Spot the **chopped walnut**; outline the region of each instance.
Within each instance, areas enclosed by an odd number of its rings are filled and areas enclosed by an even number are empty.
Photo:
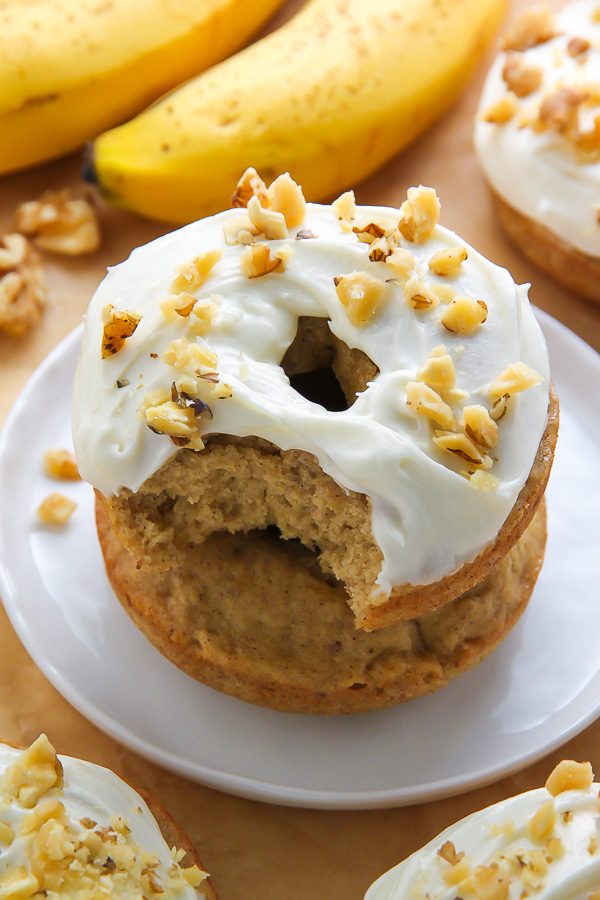
[[[395,247],[394,242],[392,237],[380,237],[371,242],[369,253],[369,260],[373,262],[382,262],[387,260],[390,255],[394,252]]]
[[[540,107],[539,116],[539,122],[561,133],[566,131],[576,123],[578,108],[588,95],[587,91],[581,88],[564,86],[558,88],[544,98]]]
[[[176,322],[180,318],[187,318],[196,302],[196,297],[193,295],[184,291],[178,294],[170,294],[159,300],[158,305],[161,312],[166,319],[171,322]]]
[[[15,269],[23,263],[30,250],[30,246],[28,241],[22,234],[7,234],[2,237],[2,242],[4,246],[0,246],[0,271],[10,271]]]
[[[254,168],[249,167],[241,177],[231,198],[231,203],[232,207],[246,207],[249,201],[253,196],[257,197],[262,206],[268,206],[270,203],[266,186]]]
[[[355,196],[353,191],[346,191],[332,203],[332,208],[334,213],[341,222],[351,222],[354,218],[356,206],[355,201]]]
[[[518,101],[516,96],[513,92],[509,91],[497,101],[483,111],[482,116],[483,121],[493,124],[504,124],[512,119],[519,107]]]
[[[474,488],[485,491],[492,491],[497,490],[500,485],[499,479],[494,476],[489,472],[478,469],[470,475],[469,480],[470,485]]]
[[[412,276],[406,283],[404,289],[404,296],[409,307],[416,310],[423,310],[432,309],[439,304],[439,299],[434,290],[417,276]]]
[[[100,232],[96,214],[91,204],[86,199],[72,199],[69,189],[61,191],[44,193],[38,200],[23,203],[17,210],[15,221],[16,230],[22,233],[35,236],[37,246],[45,250],[68,255],[79,255],[95,251],[100,243]]]
[[[108,303],[102,311],[103,329],[101,348],[102,359],[106,359],[121,350],[127,340],[135,331],[142,317],[135,313],[117,309]]]
[[[337,295],[341,303],[347,310],[348,318],[353,325],[360,326],[367,324],[376,313],[381,301],[384,288],[384,283],[365,272],[357,271],[335,278],[334,282]]]
[[[185,291],[191,293],[204,284],[208,276],[216,264],[222,258],[222,252],[219,248],[199,255],[187,263],[184,264],[177,269],[178,273],[176,277],[171,283],[169,289],[169,293],[174,294],[179,294]]]
[[[463,413],[466,434],[479,445],[489,449],[495,447],[498,441],[498,427],[495,421],[491,418],[487,409],[480,405],[464,406]]]
[[[437,855],[453,866],[464,858],[465,854],[463,850],[458,854],[455,847],[451,841],[446,841],[437,851]]]
[[[442,876],[445,882],[450,885],[457,885],[464,881],[471,876],[471,867],[468,861],[463,858],[454,865],[442,872]]]
[[[435,189],[421,185],[417,188],[413,187],[408,189],[407,198],[400,208],[401,216],[398,224],[398,228],[402,235],[409,241],[421,244],[430,238],[438,222],[441,207]]]
[[[50,477],[59,480],[72,480],[76,481],[81,479],[74,454],[66,450],[57,448],[48,450],[44,455],[44,469],[46,474]]]
[[[306,212],[306,202],[301,187],[292,179],[288,173],[284,173],[275,179],[268,188],[268,195],[272,208],[284,216],[286,227],[291,228],[297,227],[304,220]]]
[[[450,406],[444,402],[441,396],[434,390],[423,382],[408,382],[406,386],[406,405],[412,408],[415,412],[430,418],[445,429],[456,427],[453,412]]]
[[[507,900],[509,893],[509,879],[506,873],[502,871],[497,862],[493,862],[488,866],[479,866],[473,870],[473,887],[478,900]]]
[[[24,866],[17,866],[4,873],[0,878],[0,896],[1,900],[27,900],[39,891],[39,883],[35,877],[27,871]]]
[[[223,228],[224,236],[226,243],[231,246],[237,244],[248,245],[253,243],[257,240],[264,240],[264,236],[250,221],[250,217],[246,214],[230,218]]]
[[[446,348],[442,346],[443,353],[435,354],[431,353],[428,359],[423,366],[417,373],[418,380],[424,382],[439,393],[454,388],[456,376],[454,364],[450,355],[445,352]]]
[[[0,329],[15,337],[23,336],[38,320],[46,301],[46,286],[39,258],[27,240],[21,234],[10,234],[3,237],[0,246]]]
[[[471,333],[486,321],[488,313],[487,306],[484,301],[479,301],[463,296],[456,296],[440,314],[440,322],[447,330],[456,333]]]
[[[407,279],[415,267],[415,262],[414,257],[411,251],[403,248],[395,248],[392,252],[385,260],[386,264],[391,268],[394,274]]]
[[[503,49],[508,50],[523,51],[548,41],[558,34],[555,16],[548,6],[537,6],[527,10],[511,23],[504,36],[502,44]]]
[[[64,525],[76,508],[76,503],[59,493],[54,492],[43,500],[37,510],[38,517],[44,524]]]
[[[527,824],[527,831],[532,840],[539,841],[549,838],[553,831],[556,821],[556,812],[553,800],[549,800],[539,809]]]
[[[468,255],[466,248],[463,246],[445,250],[441,250],[433,254],[429,261],[429,269],[435,274],[441,276],[454,276],[459,270],[462,263],[466,260]]]
[[[146,422],[151,431],[179,439],[186,444],[190,443],[195,438],[197,443],[203,444],[198,437],[198,426],[194,409],[189,407],[182,408],[177,402],[168,401],[154,407],[150,407],[145,410]]]
[[[583,163],[597,162],[600,158],[600,114],[594,117],[592,127],[582,131],[578,131],[574,136],[575,147]]]
[[[454,433],[446,431],[438,431],[433,438],[433,442],[442,450],[462,459],[471,464],[480,466],[485,469],[490,468],[492,464],[491,458],[481,451],[477,445],[464,433]]]
[[[283,214],[272,209],[263,208],[258,198],[254,196],[248,202],[248,214],[251,222],[254,227],[264,234],[267,240],[284,239],[288,237],[288,230],[285,218]]]
[[[164,388],[158,388],[147,393],[144,397],[137,411],[145,417],[145,412],[148,408],[168,402],[170,395]]]
[[[13,764],[4,773],[0,778],[0,789],[11,797],[17,799],[27,809],[32,809],[42,796],[53,787],[63,787],[63,777],[62,766],[52,746],[43,733],[27,750],[23,751]]]
[[[14,830],[8,823],[0,822],[0,842],[4,843],[5,845],[10,846],[14,838]]]
[[[491,418],[496,422],[500,421],[505,415],[508,410],[508,407],[510,399],[510,395],[506,392],[495,400],[489,412]]]
[[[543,886],[544,880],[548,872],[548,864],[543,850],[533,849],[531,850],[519,850],[515,852],[513,864],[520,877],[524,887],[534,890],[540,890]]]
[[[574,37],[569,40],[567,47],[567,52],[570,57],[576,58],[587,52],[591,46],[590,41],[582,37]]]
[[[359,225],[353,226],[352,230],[357,236],[359,241],[370,244],[377,239],[379,239],[385,236],[386,230],[383,226],[373,221],[367,221]]]
[[[490,386],[489,391],[490,395],[494,398],[500,398],[507,394],[511,395],[531,388],[541,384],[543,380],[542,376],[522,361],[520,361],[507,367],[494,381]]]
[[[218,310],[218,303],[221,299],[219,295],[212,295],[210,299],[204,299],[196,301],[188,317],[188,325],[193,333],[202,337],[206,337],[210,329],[212,322],[216,318]]]
[[[565,854],[565,848],[561,839],[555,837],[549,839],[546,844],[546,852],[552,861],[562,858]],[[589,900],[593,900],[592,896]],[[600,895],[597,899],[600,900]]]
[[[197,343],[188,341],[184,337],[170,342],[160,358],[166,364],[178,368],[189,368],[199,373],[214,370],[217,363],[217,355],[207,346]]]
[[[253,278],[265,276],[275,271],[282,272],[285,270],[285,265],[283,260],[276,255],[272,256],[268,245],[264,243],[249,245],[240,257],[240,262],[242,269],[248,278]]]
[[[541,86],[543,75],[543,70],[539,67],[534,67],[526,65],[522,53],[513,51],[509,51],[506,55],[506,59],[502,74],[503,79],[509,90],[513,92],[518,98],[523,98],[528,96],[537,90]]]
[[[563,760],[554,769],[547,780],[545,787],[554,798],[565,791],[572,790],[586,790],[590,788],[593,782],[593,773],[591,765],[589,762],[578,763],[571,760]]]

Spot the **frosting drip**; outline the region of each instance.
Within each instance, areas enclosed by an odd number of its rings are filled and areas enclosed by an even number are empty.
[[[202,432],[261,437],[284,449],[300,449],[316,455],[322,468],[342,487],[367,494],[372,504],[372,531],[385,557],[376,589],[387,594],[393,585],[430,583],[464,565],[496,537],[528,475],[547,421],[549,370],[545,343],[528,302],[526,287],[517,287],[507,271],[494,265],[471,248],[457,273],[445,278],[433,277],[427,263],[436,251],[464,246],[456,235],[438,225],[425,244],[403,243],[415,256],[415,274],[427,282],[450,284],[456,293],[486,302],[488,320],[471,334],[453,334],[442,325],[436,311],[409,308],[401,284],[385,262],[369,262],[369,245],[341,228],[332,207],[308,204],[302,228],[315,234],[314,238],[293,240],[298,228],[291,229],[289,239],[267,242],[272,254],[292,248],[283,271],[248,279],[239,261],[245,247],[226,245],[222,229],[240,210],[231,211],[194,223],[135,250],[129,260],[110,270],[93,298],[88,311],[74,391],[73,426],[75,450],[82,477],[108,496],[126,487],[135,492],[177,449],[167,436],[152,433],[137,410],[148,391],[169,389],[178,372],[160,359],[168,344],[186,332],[182,322],[166,320],[157,305],[167,292],[177,266],[202,253],[222,249],[222,257],[194,296],[215,299],[217,313],[205,340],[217,355],[219,376],[232,388],[232,396],[212,403],[213,421],[202,420]],[[541,374],[543,383],[511,398],[511,409],[502,419],[492,472],[498,481],[496,490],[479,490],[448,464],[448,456],[432,443],[429,422],[406,406],[406,385],[415,379],[431,351],[444,344],[456,369],[456,387],[468,393],[467,403],[490,405],[489,385],[508,366],[521,360]],[[299,316],[327,317],[334,334],[352,348],[361,349],[379,368],[380,373],[348,410],[332,413],[295,392],[279,364],[294,338]],[[363,270],[386,282],[376,315],[362,328],[352,325],[334,287],[334,277]],[[142,315],[138,327],[119,352],[101,360],[102,311],[107,304]],[[358,207],[356,217],[397,224],[397,209]]]

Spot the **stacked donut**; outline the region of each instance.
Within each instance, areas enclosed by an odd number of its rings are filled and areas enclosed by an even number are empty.
[[[81,475],[96,487],[98,532],[111,585],[134,621],[159,650],[194,678],[243,699],[279,709],[318,713],[354,712],[394,704],[437,689],[488,655],[525,608],[541,564],[545,540],[544,491],[550,470],[558,425],[558,405],[550,383],[546,348],[523,287],[438,223],[440,204],[433,188],[411,188],[400,209],[356,206],[351,191],[327,207],[305,203],[301,189],[285,174],[267,187],[251,168],[237,186],[232,210],[188,226],[136,250],[128,261],[111,270],[90,303],[75,387],[73,426],[76,452]]]

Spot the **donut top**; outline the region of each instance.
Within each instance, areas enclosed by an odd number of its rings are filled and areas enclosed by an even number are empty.
[[[378,879],[367,892],[365,900],[452,900],[458,897],[473,900],[515,900],[534,896],[538,900],[598,900],[600,887],[600,835],[599,784],[592,784],[591,766],[564,761],[558,766],[544,788],[519,795],[475,813],[445,831],[430,843]],[[555,785],[552,779],[568,771],[574,772],[576,777]]]
[[[26,900],[33,895],[88,900],[102,895],[126,900],[160,895],[163,900],[197,900],[203,892],[195,889],[207,876],[195,866],[185,869],[178,864],[184,852],[169,849],[154,818],[142,798],[111,771],[90,763],[66,757],[58,757],[43,734],[27,751],[21,751],[0,743],[0,898]]]
[[[351,192],[329,206],[306,204],[289,176],[280,176],[267,192],[259,178],[245,174],[234,199],[248,205],[195,223],[135,250],[127,261],[110,270],[89,305],[75,385],[73,413],[74,443],[81,475],[107,496],[129,487],[133,492],[181,446],[198,450],[209,433],[261,437],[284,449],[304,450],[316,455],[323,470],[344,488],[368,495],[372,508],[372,533],[384,556],[375,592],[388,594],[393,585],[430,583],[457,569],[494,540],[528,476],[547,422],[549,374],[546,346],[528,302],[526,287],[517,287],[507,271],[494,265],[437,222],[440,205],[432,188],[411,188],[401,209],[355,206]],[[325,317],[338,339],[368,355],[380,372],[348,409],[333,413],[294,390],[280,364],[295,335],[299,316]]]
[[[505,37],[505,49],[494,62],[484,85],[475,127],[475,143],[480,162],[493,189],[511,206],[529,218],[541,222],[570,245],[591,256],[600,257],[600,7],[596,0],[577,0],[555,15],[546,8],[536,8],[528,11],[512,25]]]

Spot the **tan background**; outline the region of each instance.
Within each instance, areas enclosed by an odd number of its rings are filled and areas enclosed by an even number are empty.
[[[57,694],[29,659],[0,608],[0,737],[25,744],[45,730],[60,752],[81,756],[113,768],[126,779],[153,792],[180,822],[197,846],[222,900],[310,900],[321,896],[330,900],[358,900],[374,879],[458,818],[507,796],[542,784],[553,764],[565,755],[578,759],[590,759],[600,773],[600,721],[546,760],[498,784],[458,797],[411,808],[366,812],[329,812],[281,808],[230,797],[166,773],[119,746],[88,723]],[[471,124],[485,67],[485,63],[452,111],[395,160],[355,190],[359,203],[400,204],[410,184],[435,184],[442,201],[442,223],[455,230],[493,260],[507,267],[518,282],[532,281],[531,299],[600,350],[600,308],[569,295],[530,266],[499,233],[471,145]],[[166,231],[163,226],[100,206],[104,238],[101,250],[90,259],[67,260],[46,256],[51,301],[42,321],[31,335],[19,341],[0,336],[0,423],[35,366],[79,321],[107,265],[119,262],[136,246]],[[9,229],[15,205],[48,189],[77,183],[81,157],[77,156],[0,181],[0,233]],[[280,19],[301,4],[290,1]],[[528,5],[520,0],[514,9]]]

